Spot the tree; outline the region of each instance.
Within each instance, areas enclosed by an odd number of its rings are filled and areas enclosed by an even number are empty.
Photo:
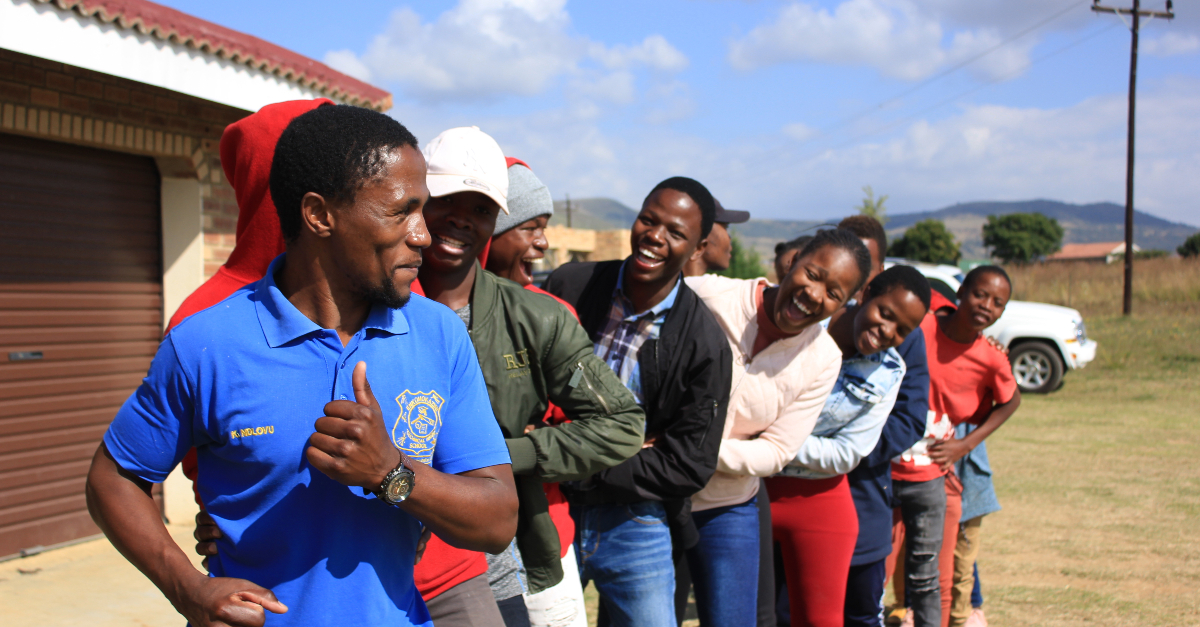
[[[905,231],[903,235],[890,244],[887,252],[888,256],[902,257],[906,259],[923,262],[957,264],[961,258],[960,245],[940,220],[931,218],[917,223]]]
[[[1189,237],[1182,245],[1177,248],[1177,252],[1181,257],[1188,258],[1200,256],[1200,232],[1197,232]]]
[[[993,215],[988,217],[988,222],[982,226],[983,245],[992,249],[992,256],[1006,263],[1028,263],[1051,254],[1061,249],[1064,231],[1056,220],[1038,213],[1015,213],[997,217]]]
[[[730,266],[726,270],[715,273],[727,277],[745,279],[767,276],[757,250],[744,248],[736,234],[730,233],[732,253]]]
[[[877,220],[885,226],[888,220],[884,204],[889,195],[883,195],[876,200],[872,187],[868,185],[862,188],[866,195],[861,204],[854,208],[861,214],[869,216]]]

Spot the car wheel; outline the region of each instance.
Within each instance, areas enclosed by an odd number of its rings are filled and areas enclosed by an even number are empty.
[[[1019,387],[1023,393],[1037,393],[1042,394],[1051,392],[1061,387],[1064,370],[1063,361],[1055,348],[1043,342],[1033,341],[1020,344],[1011,351],[1009,357],[1013,373]]]

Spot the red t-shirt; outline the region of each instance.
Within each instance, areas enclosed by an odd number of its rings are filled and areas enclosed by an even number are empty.
[[[893,478],[906,481],[929,481],[945,474],[927,455],[928,447],[935,442],[953,439],[954,427],[963,422],[981,423],[997,403],[1005,403],[1012,399],[1017,387],[1006,355],[990,345],[981,334],[970,344],[955,342],[942,332],[936,316],[931,310],[922,322],[921,327],[925,336],[930,382],[929,409],[925,437],[893,462],[891,467]]]

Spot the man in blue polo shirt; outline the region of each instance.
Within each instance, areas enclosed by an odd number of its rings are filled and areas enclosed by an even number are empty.
[[[93,461],[88,480],[88,509],[115,546],[154,582],[192,625],[432,625],[411,577],[415,551],[423,524],[455,547],[500,552],[516,533],[517,500],[506,446],[496,423],[472,344],[454,312],[408,291],[430,239],[421,213],[428,196],[425,163],[414,138],[401,124],[379,113],[348,106],[324,106],[300,116],[288,124],[275,149],[269,181],[287,248],[260,280],[178,325],[164,340],[142,385],[119,411]],[[222,533],[208,578],[196,570],[168,534],[148,493],[194,445],[198,453],[197,490]]]

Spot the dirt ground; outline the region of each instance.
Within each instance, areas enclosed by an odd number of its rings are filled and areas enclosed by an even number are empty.
[[[4,627],[181,627],[186,623],[153,584],[123,558],[105,538],[94,540],[49,551],[30,557],[0,563],[0,605]],[[175,540],[190,554],[192,526],[174,525],[169,527]],[[199,566],[199,556],[194,561]]]

